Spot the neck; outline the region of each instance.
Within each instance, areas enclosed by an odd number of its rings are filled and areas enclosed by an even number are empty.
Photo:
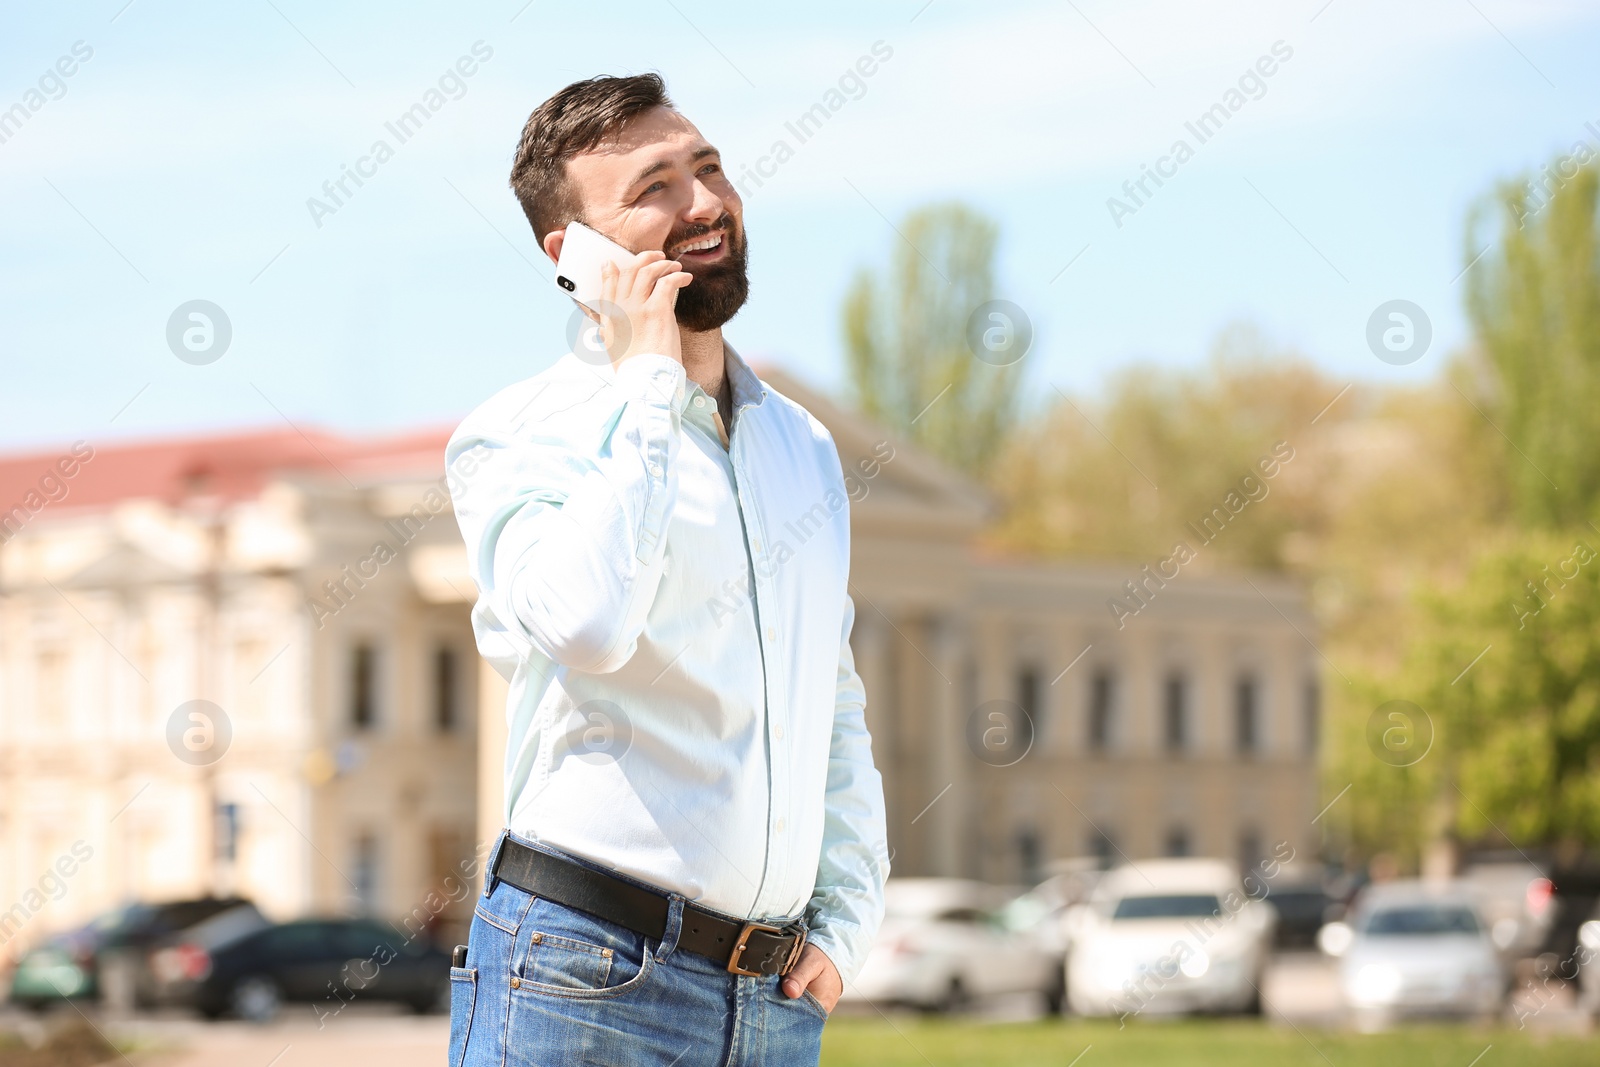
[[[680,329],[680,344],[686,376],[697,384],[711,397],[720,399],[725,385],[725,360],[723,342],[720,328],[704,332],[694,332]]]

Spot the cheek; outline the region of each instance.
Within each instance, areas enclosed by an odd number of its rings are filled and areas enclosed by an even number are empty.
[[[610,232],[616,234],[627,247],[641,251],[662,250],[674,227],[673,216],[656,208],[642,208],[626,213],[616,221],[616,228]]]
[[[719,182],[715,190],[721,198],[724,208],[742,227],[743,220],[742,207],[742,200],[731,182],[724,180]]]

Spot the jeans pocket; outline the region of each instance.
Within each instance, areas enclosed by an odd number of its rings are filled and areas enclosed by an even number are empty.
[[[459,1067],[464,1061],[468,1035],[472,1024],[477,992],[477,969],[452,967],[450,971],[450,1009],[449,1062],[452,1067]]]
[[[525,916],[512,967],[512,989],[534,994],[572,998],[611,998],[635,992],[645,984],[650,968],[650,940],[615,923],[543,898],[537,898]]]
[[[613,949],[570,938],[543,932],[533,932],[523,973],[524,980],[537,986],[556,987],[567,989],[601,989],[607,986],[615,953]]]
[[[829,1013],[827,1009],[823,1007],[819,999],[812,994],[809,990],[803,990],[799,999],[810,1007],[824,1020],[829,1019]]]

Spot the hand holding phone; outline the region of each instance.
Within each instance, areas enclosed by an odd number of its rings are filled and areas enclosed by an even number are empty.
[[[614,367],[632,355],[650,352],[662,354],[682,363],[681,346],[675,314],[676,293],[694,279],[692,275],[658,249],[635,254],[576,220],[566,227],[556,272],[556,284],[583,307],[588,316],[600,323],[606,350]]]

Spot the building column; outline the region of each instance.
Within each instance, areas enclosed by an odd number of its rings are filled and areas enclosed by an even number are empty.
[[[478,769],[477,846],[485,851],[503,830],[505,819],[505,763],[507,739],[507,704],[509,685],[489,662],[480,657],[477,696],[478,719],[477,736]],[[481,872],[478,887],[482,887]]]
[[[1012,837],[1014,827],[1009,824],[1010,806],[1005,800],[1005,793],[995,791],[996,775],[1015,775],[1016,768],[993,768],[982,766],[973,768],[970,809],[976,832],[972,838],[978,851],[976,876],[992,881],[1010,881],[1014,879]],[[989,700],[1014,700],[1010,638],[1004,615],[993,612],[979,612],[972,621],[972,643],[976,673],[976,691],[973,695],[973,706],[980,706]],[[1002,778],[998,784],[1008,784]]]
[[[938,672],[929,677],[928,729],[931,742],[929,750],[931,805],[921,819],[926,823],[927,867],[930,874],[951,877],[962,874],[963,854],[968,844],[964,815],[972,797],[966,772],[970,762],[964,749],[967,717],[973,709],[966,707],[963,682],[965,641],[959,620],[947,615],[932,619],[928,628],[929,654]]]
[[[1088,732],[1086,695],[1094,661],[1094,650],[1084,651],[1089,642],[1086,626],[1065,618],[1055,618],[1047,626],[1049,652],[1043,665],[1044,675],[1041,679],[1041,703],[1045,719],[1040,756],[1048,755],[1054,759],[1070,758],[1085,750]]]
[[[855,620],[849,639],[856,671],[861,680],[865,695],[864,720],[870,737],[873,761],[881,776],[885,805],[889,806],[903,779],[897,741],[898,713],[890,647],[892,631],[882,615],[861,596],[855,596]],[[889,833],[890,874],[898,873],[896,865],[899,858],[894,851],[900,835]]]
[[[1134,619],[1123,634],[1121,665],[1124,692],[1117,708],[1117,721],[1112,734],[1112,750],[1118,758],[1133,763],[1135,773],[1118,775],[1114,785],[1118,846],[1131,858],[1160,855],[1164,826],[1162,807],[1155,792],[1157,769],[1163,756],[1162,662],[1157,637],[1146,620]]]
[[[895,720],[894,691],[890,683],[887,635],[888,627],[873,608],[863,601],[856,603],[856,615],[849,641],[857,674],[861,679],[865,695],[864,720],[871,739],[874,762],[883,776],[887,793],[891,775],[894,771],[894,724]]]

